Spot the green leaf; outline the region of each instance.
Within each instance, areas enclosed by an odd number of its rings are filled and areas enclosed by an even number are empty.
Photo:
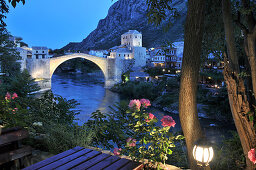
[[[177,140],[181,140],[185,138],[183,135],[178,135],[178,137],[177,135],[175,139]]]

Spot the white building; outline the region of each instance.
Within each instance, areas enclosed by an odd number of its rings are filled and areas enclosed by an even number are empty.
[[[107,58],[108,52],[107,50],[90,50],[89,53],[89,55],[97,56],[100,57]]]
[[[121,36],[121,45],[119,46],[114,47],[110,49],[110,56],[107,57],[110,58],[114,58],[128,60],[134,59],[134,68],[140,68],[146,65],[146,48],[142,47],[142,34],[139,32],[135,30],[130,30],[122,35]]]
[[[31,59],[32,57],[32,48],[31,48],[24,46],[22,47],[16,47],[16,49],[20,54],[20,58],[21,56],[20,60],[16,61],[19,62],[21,66],[21,70],[27,69],[26,68],[26,61],[27,59]]]
[[[46,47],[32,47],[32,59],[45,59],[50,58],[49,54],[48,53],[48,48]]]

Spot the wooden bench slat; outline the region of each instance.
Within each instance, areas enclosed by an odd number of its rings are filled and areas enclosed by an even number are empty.
[[[93,166],[87,169],[90,170],[97,170],[105,168],[109,166],[120,159],[122,158],[116,156],[113,156],[109,157],[100,162]]]
[[[98,155],[95,157],[77,166],[71,169],[74,170],[86,169],[88,168],[95,165],[96,164],[102,161],[107,158],[111,157],[111,155],[103,153],[99,155]]]
[[[55,169],[57,170],[70,169],[86,161],[87,161],[92,158],[96,157],[96,156],[101,154],[101,152],[99,151],[94,151],[87,153],[87,154],[80,157],[72,161],[68,162],[68,163],[61,166]]]
[[[125,159],[121,159],[117,161],[111,165],[104,169],[107,170],[114,170],[119,169],[123,167],[130,162],[131,162],[131,160]]]
[[[32,154],[32,148],[29,146],[23,146],[22,148],[12,151],[0,154],[0,165],[1,165],[8,162],[21,158],[25,156],[27,156],[31,154]]]
[[[29,135],[28,131],[24,129],[20,129],[22,130],[12,131],[11,132],[0,135],[0,145],[4,145],[8,143],[15,142],[13,141],[18,141],[28,137]]]
[[[123,167],[119,169],[121,170],[129,170],[140,169],[140,168],[142,164],[138,162],[132,162],[134,161],[130,162]]]
[[[93,151],[89,149],[84,149],[82,150],[81,150],[68,156],[67,156],[52,163],[47,165],[48,166],[41,167],[40,170],[47,170],[56,168],[69,162],[75,159],[76,159],[81,156],[87,154],[87,153]]]
[[[61,153],[47,159],[32,165],[24,169],[25,170],[31,170],[38,169],[49,164],[51,164],[51,163],[63,158],[77,152],[85,148],[81,147],[77,146],[79,147],[76,147]]]

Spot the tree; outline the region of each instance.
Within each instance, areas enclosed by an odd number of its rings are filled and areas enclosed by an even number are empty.
[[[196,100],[197,92],[197,87],[199,72],[200,64],[200,60],[202,45],[203,32],[204,12],[205,0],[188,0],[188,9],[185,28],[184,39],[184,50],[183,55],[181,80],[180,84],[179,105],[179,112],[182,128],[186,141],[187,148],[190,165],[190,169],[197,169],[197,166],[192,154],[192,149],[195,141],[202,137],[203,135],[199,121],[197,111],[197,104]],[[168,4],[172,2],[172,0],[162,0],[158,1],[150,0],[148,1],[149,7],[149,17],[151,17],[150,21],[155,21],[159,25],[162,20],[166,19],[166,10],[173,10],[175,13],[175,9],[171,8]]]
[[[232,8],[230,0],[222,0],[223,22],[224,22],[227,50],[224,74],[224,76],[227,86],[229,98],[229,102],[236,127],[240,138],[243,149],[244,154],[246,157],[246,169],[255,169],[255,165],[249,160],[247,155],[249,150],[256,147],[256,134],[255,129],[256,117],[255,113],[256,75],[256,54],[255,50],[256,46],[255,42],[256,38],[256,23],[255,19],[253,15],[253,8],[251,4],[250,0],[241,0],[240,5],[241,3],[240,9],[236,10],[237,14],[237,18],[236,23],[240,28],[243,32],[244,36],[244,41],[243,45],[249,70],[249,80],[245,84],[245,79],[241,75],[242,72],[239,65],[238,50],[236,46],[234,32],[234,28],[232,14]],[[245,21],[241,22],[240,17],[241,13],[245,19]]]
[[[200,64],[200,59],[202,46],[203,30],[204,14],[204,10],[205,0],[189,0],[188,3],[188,9],[185,27],[184,40],[184,46],[182,66],[181,75],[180,87],[179,102],[179,112],[180,120],[182,128],[186,141],[189,163],[190,161],[190,169],[197,169],[197,166],[192,154],[193,146],[196,140],[200,139],[203,135],[198,117],[197,108],[197,100],[196,102],[197,94],[197,86],[199,74]]]

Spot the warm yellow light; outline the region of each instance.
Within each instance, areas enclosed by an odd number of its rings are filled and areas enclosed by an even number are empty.
[[[208,79],[212,79],[212,77],[208,77]]]
[[[193,149],[193,156],[196,161],[197,161],[198,165],[203,166],[208,166],[210,161],[213,159],[214,151],[213,153],[213,148],[211,146],[203,145],[195,145]]]
[[[163,69],[163,72],[165,72],[165,69]]]
[[[45,80],[42,78],[36,78],[34,81],[37,82]]]

